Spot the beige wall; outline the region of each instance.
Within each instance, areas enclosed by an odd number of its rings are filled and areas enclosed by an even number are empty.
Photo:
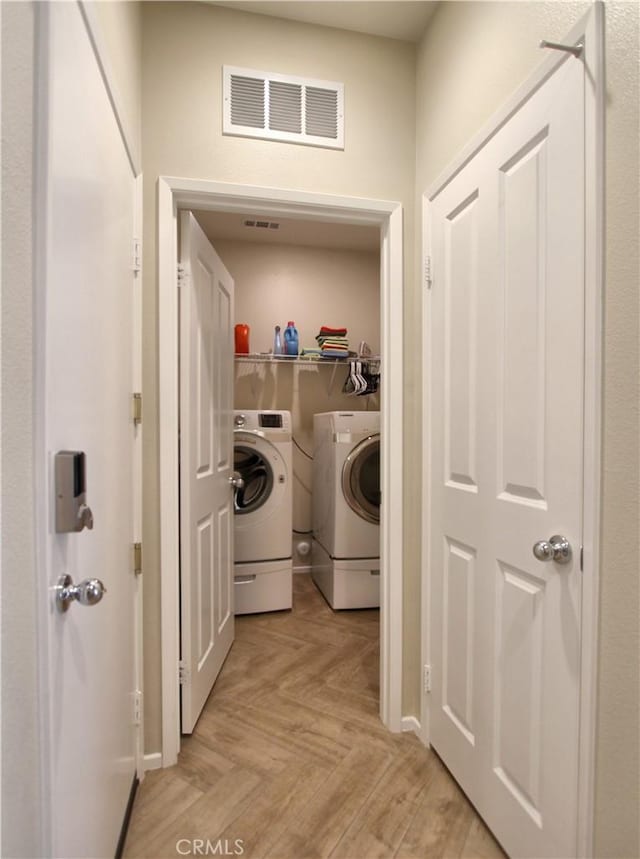
[[[606,253],[603,490],[596,810],[596,856],[637,857],[640,853],[638,825],[639,750],[638,677],[639,634],[638,617],[638,440],[638,238],[639,234],[638,143],[639,139],[638,40],[639,24],[637,3],[614,2],[606,3],[607,100]],[[539,39],[560,40],[591,4],[458,2],[441,4],[420,46],[417,75],[417,219],[421,194],[458,152],[540,62]]]
[[[112,1],[98,0],[90,5],[95,11],[98,24],[103,38],[109,66],[113,74],[113,84],[121,101],[121,107],[128,132],[131,136],[137,155],[141,156],[141,79],[142,75],[141,62],[141,11],[140,2],[129,0],[117,2]]]
[[[406,210],[405,256],[408,279],[412,277],[415,140],[415,48],[407,43],[259,16],[205,4],[143,3],[143,162],[145,179],[144,294],[144,364],[143,368],[145,444],[144,463],[145,634],[146,751],[159,751],[161,713],[158,467],[157,296],[155,265],[155,179],[162,174],[400,201]],[[223,64],[342,81],[345,85],[345,151],[340,151],[221,136],[221,81]],[[404,573],[418,578],[417,554],[413,552],[413,568]],[[409,396],[407,408],[410,413],[415,403]]]
[[[273,349],[274,326],[279,323],[283,333],[289,319],[294,321],[299,333],[300,347],[318,348],[315,338],[322,325],[347,327],[350,349],[357,349],[361,340],[367,341],[377,355],[380,348],[380,301],[379,284],[380,262],[378,253],[250,242],[213,240],[215,247],[235,281],[235,322],[249,323],[251,352],[263,352]]]
[[[598,857],[640,856],[640,761],[639,662],[640,658],[639,527],[639,368],[640,206],[639,168],[640,158],[640,53],[639,49],[640,7],[635,3],[606,3],[607,108],[606,131],[606,270],[605,301],[603,501],[601,568],[596,809],[596,845]]]
[[[41,800],[39,779],[41,749],[38,723],[37,642],[36,604],[37,598],[33,520],[33,401],[34,397],[33,364],[32,296],[33,211],[32,202],[33,112],[34,11],[31,3],[2,4],[2,94],[2,334],[1,346],[2,534],[1,543],[2,583],[2,695],[2,839],[1,856],[41,856],[41,833],[36,825]]]
[[[363,339],[379,354],[380,328],[379,253],[237,241],[214,240],[213,244],[235,281],[235,321],[249,324],[251,352],[269,351],[273,346],[275,324],[279,324],[283,332],[289,318],[295,322],[302,347],[318,348],[314,337],[322,325],[347,327],[350,348],[357,349]],[[349,397],[341,392],[348,370],[340,365],[334,375],[335,364],[293,366],[286,362],[265,364],[236,363],[235,409],[283,409],[291,412],[294,439],[306,454],[313,453],[313,414],[324,411],[379,409],[379,396]],[[294,483],[293,528],[298,532],[311,530],[312,467],[309,459],[294,445],[293,456]],[[294,563],[307,564],[308,560],[294,558]]]

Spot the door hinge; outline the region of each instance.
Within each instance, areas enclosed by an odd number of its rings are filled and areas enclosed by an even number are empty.
[[[186,663],[182,660],[180,660],[178,670],[179,685],[184,685],[189,682],[190,678],[190,672],[188,667]]]
[[[430,255],[426,255],[424,261],[424,284],[427,289],[431,289],[432,285],[432,263]]]
[[[139,541],[133,544],[133,571],[136,576],[141,575],[143,571],[142,566],[142,545]]]
[[[584,571],[584,547],[580,545],[580,571]]]
[[[425,664],[423,667],[423,690],[426,694],[431,692],[431,666]]]
[[[178,264],[177,269],[177,281],[178,287],[182,286],[185,281],[186,283],[187,277],[187,273],[186,268],[182,264]]]
[[[134,726],[140,726],[142,721],[142,704],[143,694],[141,690],[136,690],[133,694],[133,722]]]
[[[140,239],[134,237],[133,242],[133,258],[132,262],[133,272],[137,274],[141,271],[142,261],[142,244]]]
[[[133,419],[134,425],[138,425],[142,423],[142,394],[138,392],[132,394],[132,399]]]

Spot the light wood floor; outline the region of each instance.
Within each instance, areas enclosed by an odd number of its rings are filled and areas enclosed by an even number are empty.
[[[413,734],[393,735],[386,731],[378,719],[378,611],[332,612],[306,575],[294,575],[294,611],[236,618],[236,640],[191,738],[184,737],[178,766],[148,773],[137,792],[124,857],[176,857],[178,839],[208,839],[215,849],[218,839],[227,840],[230,854],[236,839],[242,839],[243,857],[281,859],[350,859],[468,857],[499,858],[505,856],[436,755],[424,748]],[[180,842],[182,853],[191,848],[187,842]]]

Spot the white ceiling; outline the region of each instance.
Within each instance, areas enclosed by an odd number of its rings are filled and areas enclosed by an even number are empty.
[[[380,233],[378,227],[339,224],[297,219],[267,218],[259,216],[258,220],[269,220],[277,222],[280,226],[277,230],[266,228],[244,226],[244,220],[252,216],[249,210],[244,215],[206,211],[195,211],[194,214],[205,233],[215,246],[216,240],[227,240],[328,248],[374,252],[379,251]]]
[[[274,17],[285,18],[302,22],[348,30],[407,41],[418,42],[423,34],[429,19],[435,10],[437,3],[423,0],[360,0],[285,0],[258,0],[249,3],[244,0],[215,0],[213,4]]]

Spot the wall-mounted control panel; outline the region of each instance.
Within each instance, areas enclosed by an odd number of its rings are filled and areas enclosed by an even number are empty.
[[[84,452],[78,451],[60,451],[55,456],[56,532],[60,533],[75,532],[93,528],[93,515],[86,502],[86,456]]]

